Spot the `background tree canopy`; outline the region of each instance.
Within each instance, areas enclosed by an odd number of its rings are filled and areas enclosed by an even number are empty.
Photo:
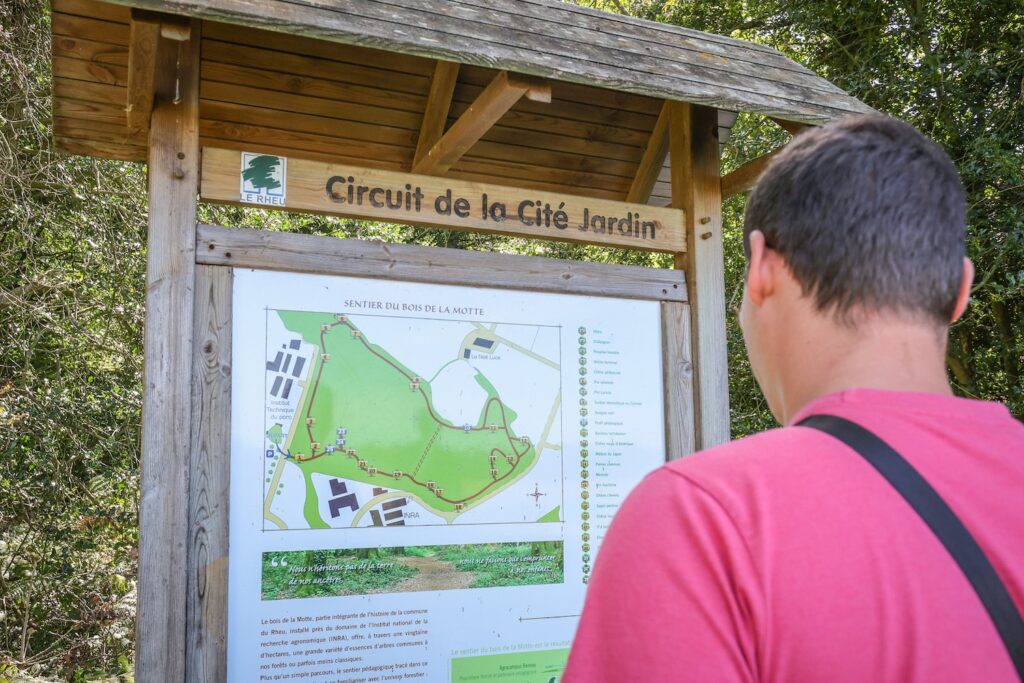
[[[26,672],[53,679],[117,676],[130,672],[133,630],[146,215],[144,166],[60,155],[50,145],[49,12],[44,0],[6,0],[0,4],[0,451],[0,680]],[[978,270],[971,309],[952,331],[948,361],[954,388],[963,395],[1005,401],[1017,417],[1024,415],[1024,297],[1024,8],[1018,0],[862,0],[858,2],[778,0],[691,0],[579,0],[580,4],[760,42],[778,48],[877,109],[908,120],[945,147],[960,169],[969,197],[969,248]],[[377,224],[204,206],[200,219],[216,223],[462,248],[666,266],[661,256]],[[748,368],[736,324],[730,320],[732,425],[736,437],[773,425]],[[755,116],[740,116],[724,156],[726,171],[783,143],[786,134]],[[725,205],[727,285],[733,304],[739,299],[743,266],[740,235],[744,199],[739,196]]]

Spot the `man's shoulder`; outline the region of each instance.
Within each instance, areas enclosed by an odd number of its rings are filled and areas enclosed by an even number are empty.
[[[667,463],[663,468],[667,472],[683,477],[698,485],[705,481],[719,479],[785,476],[792,473],[793,469],[804,470],[815,465],[809,455],[832,446],[822,434],[812,429],[791,426],[776,428],[738,439]]]
[[[649,475],[641,490],[662,504],[699,496],[725,511],[736,525],[749,531],[760,526],[759,517],[787,518],[800,506],[793,506],[795,501],[821,498],[814,491],[834,490],[861,478],[856,458],[844,453],[842,444],[817,430],[804,427],[782,427],[753,435],[670,462]]]

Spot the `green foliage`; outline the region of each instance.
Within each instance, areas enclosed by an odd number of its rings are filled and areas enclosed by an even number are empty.
[[[561,583],[564,579],[564,555],[562,542],[553,542],[505,543],[445,546],[438,557],[454,563],[459,570],[473,573],[475,577],[470,588],[499,587]]]
[[[116,677],[122,669],[118,659],[132,654],[137,525],[136,511],[144,282],[145,183],[142,169],[131,165],[54,154],[50,141],[49,18],[43,0],[0,2],[0,373],[0,668],[12,665],[22,672],[82,678],[98,669]]]
[[[978,270],[970,310],[951,331],[948,365],[955,390],[962,395],[1006,402],[1016,417],[1024,416],[1024,187],[1024,6],[1017,0],[937,0],[883,0],[803,2],[799,0],[681,2],[674,0],[575,0],[580,4],[755,41],[774,46],[880,111],[908,120],[944,147],[957,165],[968,193],[968,251]],[[773,425],[747,365],[735,320],[730,321],[730,393],[734,437]],[[774,124],[742,115],[724,152],[725,171],[776,146],[786,137]],[[742,281],[742,198],[726,205],[726,286],[735,304]]]

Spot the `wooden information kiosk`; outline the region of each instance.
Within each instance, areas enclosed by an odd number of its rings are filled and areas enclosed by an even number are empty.
[[[656,339],[649,372],[657,392],[658,443],[644,457],[675,458],[729,440],[721,201],[751,188],[770,154],[721,177],[719,148],[738,112],[761,113],[791,132],[868,108],[775,50],[743,41],[598,12],[553,0],[264,0],[118,0],[53,0],[54,135],[58,148],[70,153],[149,163],[149,198],[137,668],[138,681],[225,681],[230,673],[229,594],[229,554],[239,542],[231,464],[239,461],[240,417],[252,407],[238,394],[242,375],[261,374],[271,325],[253,327],[262,341],[252,368],[232,367],[247,352],[231,335],[259,308],[272,314],[305,286],[370,293],[337,306],[315,331],[292,342],[308,373],[338,363],[342,340],[389,363],[407,395],[424,396],[441,440],[453,429],[477,440],[502,435],[510,446],[492,449],[486,488],[523,477],[514,469],[541,448],[584,463],[558,496],[572,503],[532,521],[583,524],[582,556],[576,527],[557,542],[558,574],[569,585],[585,584],[598,515],[588,487],[587,427],[597,425],[595,345],[601,332],[571,316],[600,321],[602,306],[625,320],[635,310],[638,335]],[[459,318],[444,301],[464,297],[454,309],[482,333],[459,346],[460,359],[490,362],[491,343],[517,348],[486,306],[513,306],[509,292],[552,309],[536,326],[561,329],[561,352],[572,352],[572,367],[559,375],[561,408],[572,407],[573,434],[554,444],[552,408],[541,438],[513,432],[514,419],[493,417],[488,406],[464,424],[433,415],[442,390],[382,350],[383,326],[363,330],[355,305]],[[216,202],[670,253],[676,269],[657,269],[417,247],[197,224],[198,202]],[[285,528],[274,506],[282,473],[321,455],[339,456],[355,473],[387,477],[350,524],[369,524],[377,499],[400,495],[449,521],[472,512],[477,493],[461,496],[435,479],[427,481],[348,446],[348,426],[325,425],[309,397],[302,399],[304,440],[282,448],[279,432],[259,434],[255,480],[267,497],[262,518]],[[260,666],[260,680],[283,680],[302,668]],[[265,289],[242,310],[235,294],[246,281]],[[252,555],[276,570],[287,563],[281,549]],[[298,523],[323,524],[315,495]],[[556,493],[529,478],[529,504]],[[318,542],[317,551],[344,553],[349,541]],[[256,641],[245,645],[252,658],[272,651]],[[549,550],[554,540],[536,535],[524,539]],[[320,428],[336,431],[336,446],[325,441]],[[311,491],[321,481],[305,469]],[[335,490],[354,495],[337,476]],[[444,658],[465,645],[452,640]],[[311,384],[296,368],[297,383]]]

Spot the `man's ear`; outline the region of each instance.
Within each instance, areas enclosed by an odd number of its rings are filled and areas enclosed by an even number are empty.
[[[963,263],[962,279],[950,323],[951,324],[957,321],[964,313],[968,305],[975,272],[973,264],[969,258],[965,257]]]
[[[755,230],[750,233],[748,238],[750,251],[746,284],[747,294],[751,303],[757,306],[761,306],[764,300],[774,292],[774,275],[772,271],[773,266],[768,254],[769,249],[766,244],[765,235],[759,230]]]

